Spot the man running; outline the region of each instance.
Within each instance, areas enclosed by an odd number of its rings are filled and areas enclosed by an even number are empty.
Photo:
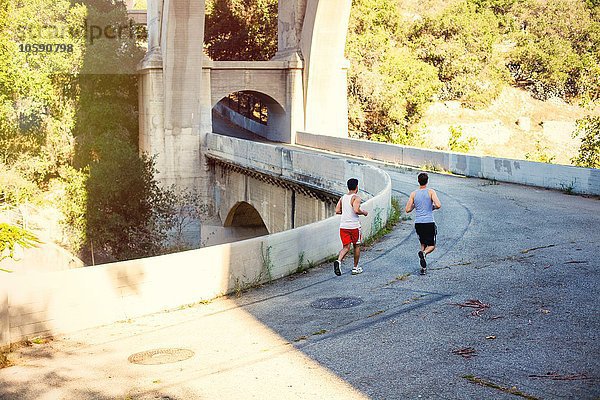
[[[336,214],[341,214],[340,225],[340,236],[343,247],[339,253],[338,258],[334,263],[334,272],[337,276],[341,276],[341,264],[344,258],[349,251],[352,243],[354,251],[354,266],[352,270],[353,275],[359,274],[363,272],[362,268],[358,266],[360,254],[360,244],[362,240],[361,231],[361,226],[359,220],[359,215],[367,216],[368,212],[360,208],[361,198],[357,195],[358,191],[358,179],[352,178],[347,181],[348,193],[341,197],[336,206]]]
[[[418,253],[421,268],[420,271],[421,275],[425,275],[427,265],[426,256],[435,250],[437,229],[433,215],[433,210],[440,209],[441,204],[435,191],[427,188],[428,176],[425,172],[418,175],[418,181],[420,186],[418,190],[412,192],[409,197],[405,210],[409,213],[416,208],[415,229],[419,238],[421,249]]]

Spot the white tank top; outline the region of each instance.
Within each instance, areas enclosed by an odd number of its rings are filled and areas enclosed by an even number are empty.
[[[359,216],[355,212],[351,204],[351,199],[357,194],[346,194],[341,198],[342,212],[340,222],[340,228],[345,229],[353,229],[360,228]]]

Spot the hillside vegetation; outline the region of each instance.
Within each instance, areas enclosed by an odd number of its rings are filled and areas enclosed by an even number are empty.
[[[548,101],[552,104],[561,103],[574,110],[568,117],[589,118],[596,114],[600,93],[600,14],[598,1],[564,0],[519,0],[405,1],[354,0],[346,56],[352,61],[349,73],[350,128],[359,137],[402,144],[425,145],[452,150],[447,141],[453,124],[482,122],[475,111],[485,111],[487,120],[508,125],[509,136],[520,113],[504,100],[516,94],[510,88],[518,88],[529,95],[523,106],[525,112],[537,101]],[[520,145],[507,139],[503,147],[493,143],[480,149],[488,153],[510,151],[510,146]],[[537,135],[528,132],[537,130],[539,121],[533,121],[533,128],[523,130],[531,143],[521,143],[531,151]],[[480,132],[479,141],[496,133],[479,124],[470,130]],[[431,125],[443,126],[445,140],[440,143],[430,129]],[[503,107],[518,113],[503,120],[494,112]],[[445,113],[429,111],[434,103],[446,104],[451,110]],[[533,156],[538,161],[550,161],[550,157]],[[524,156],[518,150],[508,156]],[[460,150],[471,150],[463,145]]]
[[[138,101],[136,68],[145,51],[140,45],[145,33],[130,25],[124,3],[107,0],[88,0],[81,2],[65,0],[0,1],[0,217],[14,224],[28,225],[23,220],[37,218],[34,227],[90,263],[160,254],[166,251],[167,233],[174,227],[179,214],[178,203],[185,196],[159,186],[155,179],[152,157],[138,155]],[[52,51],[23,51],[23,45],[53,44]],[[101,30],[103,34],[98,39],[91,36]],[[60,233],[54,230],[58,223]]]

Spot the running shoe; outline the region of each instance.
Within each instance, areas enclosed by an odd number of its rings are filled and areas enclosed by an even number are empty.
[[[421,275],[425,275],[426,273],[426,269],[427,265],[424,253],[422,252],[424,251],[419,251],[418,254],[420,260],[420,264],[421,268],[420,273]]]
[[[362,267],[358,266],[359,267],[354,267],[352,270],[352,275],[354,275],[361,274],[363,271]]]
[[[335,260],[334,263],[334,271],[335,275],[340,276],[341,274],[341,264],[339,260]]]

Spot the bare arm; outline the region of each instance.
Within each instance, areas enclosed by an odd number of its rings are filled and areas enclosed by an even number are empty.
[[[406,213],[409,213],[415,208],[414,203],[414,198],[415,192],[412,192],[410,195],[405,208]]]
[[[430,195],[433,203],[433,208],[434,210],[442,208],[441,207],[441,203],[436,193],[433,189],[430,189],[429,192]]]
[[[341,198],[340,198],[337,203],[335,210],[336,215],[337,214],[341,214],[342,213],[342,209]]]
[[[352,199],[352,205],[354,210],[357,215],[362,215],[367,216],[368,214],[368,212],[364,210],[360,209],[361,199],[359,196],[355,195]]]

